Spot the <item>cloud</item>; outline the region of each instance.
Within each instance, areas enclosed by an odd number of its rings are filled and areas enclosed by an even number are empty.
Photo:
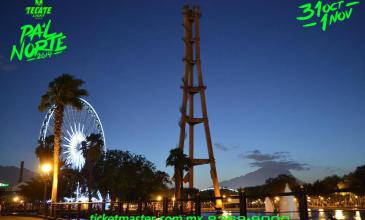
[[[262,151],[258,150],[252,150],[254,151],[249,151],[245,154],[240,154],[239,157],[243,159],[250,159],[256,161],[264,161],[277,160],[286,159],[288,154],[288,152],[276,152],[272,154],[265,154],[260,152]]]
[[[287,161],[271,161],[253,162],[252,161],[251,166],[260,167],[260,168],[269,166],[272,167],[280,167],[284,169],[300,171],[309,169],[307,165],[308,164],[301,163],[291,160]]]
[[[236,149],[240,147],[241,146],[237,145],[235,145],[231,148]]]
[[[220,143],[214,143],[215,148],[222,151],[226,152],[237,149],[241,147],[240,144],[235,144],[231,146],[227,146],[226,144]]]
[[[251,166],[263,168],[261,167],[279,167],[284,169],[300,171],[309,169],[307,164],[301,163],[300,163],[289,158],[289,152],[275,152],[271,154],[267,153],[263,153],[259,150],[255,150],[246,152],[244,155],[244,153],[238,154],[239,158],[252,160],[253,162],[250,163]]]
[[[18,66],[14,64],[5,64],[1,62],[0,63],[0,70],[6,72],[10,72],[14,71],[18,69]]]
[[[219,143],[215,143],[214,146],[218,149],[226,152],[229,151],[229,148],[227,147],[223,144]]]
[[[14,71],[18,69],[18,65],[10,63],[9,64],[6,60],[4,63],[5,57],[3,54],[0,54],[0,72],[10,72]]]

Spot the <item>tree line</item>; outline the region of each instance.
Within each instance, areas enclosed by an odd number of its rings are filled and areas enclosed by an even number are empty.
[[[363,165],[358,167],[353,171],[343,176],[334,175],[325,177],[312,183],[305,183],[290,175],[280,175],[274,178],[270,178],[266,180],[265,184],[261,185],[262,186],[249,187],[242,189],[248,194],[260,194],[279,193],[283,192],[287,183],[292,191],[298,191],[302,185],[308,193],[315,194],[321,194],[332,191],[336,190],[345,189],[349,189],[354,192],[365,192],[365,165]]]
[[[85,160],[85,164],[81,170],[73,169],[62,158],[60,162],[58,198],[75,198],[78,187],[84,195],[88,195],[89,202],[100,193],[104,200],[108,194],[112,201],[119,200],[133,200],[144,199],[142,200],[152,199],[154,195],[169,193],[169,189],[170,179],[168,174],[162,171],[156,169],[154,164],[141,155],[134,154],[128,151],[118,150],[107,150],[105,153],[102,149],[103,145],[100,135],[96,134],[90,134],[82,144],[81,150]],[[30,201],[43,201],[44,182],[51,183],[51,179],[43,174],[40,176],[34,177],[24,185],[22,185],[20,193]],[[40,141],[35,150],[35,153],[41,164],[53,161],[53,137],[49,136],[44,141]],[[46,198],[50,198],[50,191]],[[53,175],[52,171],[49,176]]]

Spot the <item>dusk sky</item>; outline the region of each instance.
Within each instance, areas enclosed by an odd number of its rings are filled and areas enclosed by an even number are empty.
[[[354,7],[350,19],[330,26],[324,32],[319,27],[303,28],[302,23],[295,19],[302,14],[298,6],[310,0],[283,0],[253,1],[239,0],[221,1],[121,0],[99,1],[44,0],[44,4],[53,7],[53,13],[42,20],[37,20],[25,14],[24,7],[34,5],[34,0],[12,0],[0,2],[0,101],[0,165],[18,165],[22,159],[28,169],[37,170],[37,162],[34,152],[44,114],[38,111],[39,98],[46,92],[48,83],[61,74],[68,73],[86,81],[84,87],[91,93],[85,99],[93,105],[100,117],[105,131],[107,148],[127,150],[144,155],[160,169],[172,174],[172,167],[166,168],[165,163],[169,150],[177,145],[179,134],[178,125],[182,95],[180,87],[184,69],[182,60],[184,52],[182,18],[182,6],[187,3],[201,5],[201,31],[202,66],[206,91],[209,120],[217,165],[219,180],[225,180],[248,173],[267,165],[281,165],[291,169],[296,176],[305,181],[311,181],[329,174],[344,174],[365,163],[365,29],[365,8],[364,1]],[[44,23],[52,19],[51,32],[63,32],[67,37],[65,43],[68,47],[64,53],[48,59],[31,61],[10,61],[12,44],[18,44],[21,32],[20,27],[26,24]],[[211,185],[209,166],[196,167],[196,183],[198,187],[206,187]],[[196,158],[206,158],[206,146],[202,125],[198,125],[196,139]]]

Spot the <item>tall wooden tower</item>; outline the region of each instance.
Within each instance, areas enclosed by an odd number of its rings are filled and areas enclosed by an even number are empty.
[[[186,134],[186,127],[188,127],[189,153],[189,157],[192,161],[193,165],[190,169],[188,175],[189,185],[190,189],[194,187],[194,166],[198,165],[209,164],[210,166],[210,172],[214,188],[215,197],[220,197],[220,189],[217,174],[211,138],[208,119],[205,92],[206,87],[203,82],[200,54],[200,19],[201,15],[200,8],[197,6],[190,7],[186,5],[183,8],[184,24],[183,22],[184,32],[184,36],[183,40],[185,45],[185,50],[184,59],[185,69],[182,88],[183,92],[181,111],[180,129],[179,146],[180,149],[184,149],[184,145]],[[205,134],[208,154],[208,159],[200,159],[194,158],[194,126],[203,122]],[[194,99],[195,95],[200,95],[201,107],[201,117],[194,117]],[[222,203],[219,198],[216,202],[216,208],[222,208]],[[197,83],[193,82],[196,77]],[[196,76],[195,76],[194,72],[196,72]]]

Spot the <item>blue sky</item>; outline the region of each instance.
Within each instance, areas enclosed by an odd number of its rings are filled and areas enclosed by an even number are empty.
[[[19,41],[21,25],[39,22],[24,14],[26,5],[32,5],[33,1],[14,0],[1,3],[0,62],[1,101],[0,118],[0,148],[3,152],[0,156],[0,165],[18,165],[20,160],[25,160],[27,168],[36,169],[34,150],[44,113],[39,113],[37,108],[42,94],[46,91],[48,82],[63,73],[69,73],[86,81],[85,87],[91,95],[86,99],[94,106],[102,121],[106,133],[107,148],[128,150],[144,155],[161,169],[172,173],[172,169],[164,166],[169,150],[177,145],[179,132],[179,108],[181,101],[180,83],[183,71],[183,43],[181,39],[183,35],[181,7],[186,3],[197,3],[201,5],[203,16],[201,22],[201,40],[204,80],[207,86],[207,104],[213,143],[219,143],[228,149],[215,148],[219,179],[228,179],[258,169],[251,166],[252,160],[238,156],[258,149],[263,154],[273,154],[277,152],[288,152],[285,159],[306,165],[311,169],[304,171],[294,171],[300,178],[310,181],[329,173],[342,174],[364,163],[365,145],[365,54],[364,7],[362,3],[355,8],[350,20],[331,26],[325,33],[317,27],[304,29],[295,18],[301,13],[297,7],[306,1],[273,0],[265,1],[204,1],[124,1],[115,0],[106,2],[81,0],[77,1],[44,1],[53,7],[53,14],[43,20],[52,19],[52,30],[66,34],[68,48],[64,54],[49,59],[29,62],[9,62],[11,46]],[[208,167],[198,167],[197,187],[210,186]],[[196,141],[197,157],[204,157],[206,153],[203,132],[199,126]]]

